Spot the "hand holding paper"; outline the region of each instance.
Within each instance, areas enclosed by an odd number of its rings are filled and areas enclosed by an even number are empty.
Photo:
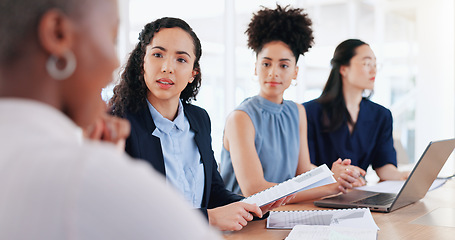
[[[318,167],[272,187],[251,196],[242,200],[244,202],[253,204],[254,203],[260,207],[284,197],[297,192],[328,184],[336,182],[332,176],[333,174],[328,168],[325,164]]]

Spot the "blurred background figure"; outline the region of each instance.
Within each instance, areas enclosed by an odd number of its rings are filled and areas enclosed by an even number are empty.
[[[367,90],[371,93],[374,88],[377,68],[376,57],[369,45],[359,39],[348,39],[338,45],[331,60],[332,68],[326,84],[320,97],[304,104],[307,113],[308,125],[308,143],[311,162],[318,166],[323,164],[332,165],[334,158],[349,158],[353,166],[346,167],[349,171],[364,172],[371,165],[381,180],[405,180],[409,172],[398,172],[396,152],[393,145],[392,130],[393,119],[390,110],[369,100],[369,96],[363,97],[363,93]]]

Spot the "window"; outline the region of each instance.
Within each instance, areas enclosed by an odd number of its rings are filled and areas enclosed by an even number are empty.
[[[285,98],[301,103],[318,97],[330,71],[330,60],[336,45],[347,38],[358,38],[370,44],[382,66],[378,74],[374,94],[372,100],[390,109],[394,117],[394,135],[401,141],[409,159],[413,159],[421,154],[428,141],[452,137],[455,135],[454,62],[453,38],[454,32],[454,5],[452,1],[437,0],[432,2],[405,0],[295,0],[278,1],[279,4],[305,8],[312,19],[315,38],[315,44],[306,55],[299,60],[299,73],[297,86],[291,86],[285,93]],[[221,151],[223,130],[226,117],[244,98],[258,94],[259,88],[253,76],[255,56],[246,46],[247,39],[244,33],[252,16],[261,6],[274,7],[277,1],[252,0],[250,1],[236,0],[214,1],[210,0],[173,1],[120,0],[120,8],[122,21],[119,51],[120,58],[124,64],[128,54],[136,43],[139,32],[145,24],[163,16],[181,17],[191,25],[202,42],[203,55],[201,61],[203,80],[201,89],[195,104],[207,109],[212,121],[212,143],[217,160]],[[106,100],[111,95],[109,87],[105,92]],[[431,114],[434,118],[426,115]]]

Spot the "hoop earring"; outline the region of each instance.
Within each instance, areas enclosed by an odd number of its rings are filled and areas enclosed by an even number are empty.
[[[69,50],[64,53],[62,57],[60,58],[54,55],[51,55],[48,59],[46,63],[46,69],[49,75],[56,80],[62,80],[66,79],[73,74],[76,68],[76,59],[74,53]],[[59,69],[57,65],[58,65],[59,61],[64,61],[65,65],[63,69]]]

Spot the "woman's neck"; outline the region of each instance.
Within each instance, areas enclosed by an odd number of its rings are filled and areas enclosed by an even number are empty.
[[[0,97],[20,98],[34,100],[53,106],[61,111],[62,109],[62,102],[60,97],[62,94],[58,86],[59,82],[49,78],[44,70],[39,69],[41,65],[30,59],[30,61],[26,60],[22,63],[13,65],[0,69]],[[27,66],[28,71],[24,71],[24,66]],[[33,77],[33,81],[29,80]]]
[[[351,108],[358,108],[362,99],[363,89],[359,89],[354,87],[348,86],[345,84],[343,84],[343,94],[346,106],[348,109],[349,110]]]
[[[346,106],[347,109],[350,115],[352,122],[348,123],[348,127],[351,134],[352,134],[355,125],[357,121],[360,110],[360,105],[362,98],[363,89],[356,88],[347,84],[343,84],[343,94]]]
[[[151,105],[165,118],[171,121],[172,121],[177,117],[179,102],[179,98],[175,99],[170,99],[164,100],[155,98],[149,94],[147,98]]]
[[[282,104],[283,102],[283,94],[278,95],[274,96],[272,95],[268,95],[261,91],[260,90],[259,96],[260,96],[269,101],[273,102],[277,104]]]

